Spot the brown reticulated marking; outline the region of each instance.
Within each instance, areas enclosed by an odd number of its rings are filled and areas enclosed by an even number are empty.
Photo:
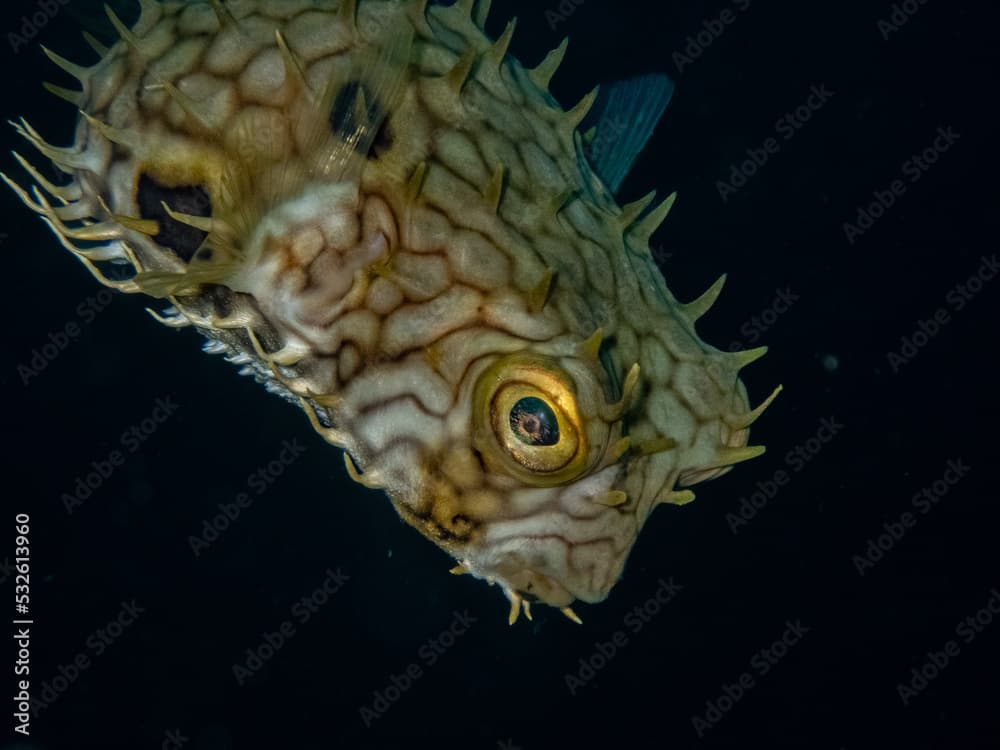
[[[221,132],[230,117],[239,110],[241,104],[237,88],[229,82],[222,82],[213,92],[202,91],[203,97],[197,101],[197,118],[176,100],[168,97],[160,100],[160,106],[163,117],[170,126],[178,130],[183,129],[196,132]],[[209,78],[193,73],[194,87],[207,88]],[[193,97],[185,92],[189,85],[182,81],[183,88],[179,89],[184,96]]]
[[[633,327],[626,325],[620,325],[613,332],[615,339],[616,349],[620,354],[621,361],[626,362],[638,362],[641,354],[640,350],[639,339]]]
[[[361,309],[351,311],[338,318],[329,331],[329,335],[324,338],[325,354],[335,354],[345,342],[354,342],[365,357],[370,358],[375,356],[378,352],[380,327],[381,323],[379,317],[369,310]]]
[[[586,240],[580,240],[575,244],[581,255],[583,266],[586,270],[588,280],[590,288],[597,290],[600,296],[606,299],[614,297],[614,273],[606,251],[599,244]]]
[[[400,252],[392,255],[390,276],[403,294],[408,302],[425,302],[445,292],[452,284],[450,270],[446,261],[442,256],[435,254]]]
[[[293,0],[272,0],[268,2],[258,2],[257,9],[260,14],[270,18],[281,19],[288,19],[302,14],[313,9],[318,5],[331,6],[329,0]]]
[[[177,40],[175,17],[166,17],[148,31],[141,39],[141,53],[146,60],[155,60],[161,58],[175,45]]]
[[[510,272],[512,261],[501,251],[480,233],[463,230],[457,230],[446,248],[452,272],[458,282],[467,284],[484,291],[505,287],[510,284]]]
[[[435,155],[442,165],[455,175],[465,181],[472,189],[477,191],[490,179],[491,171],[484,162],[476,145],[468,135],[451,129],[440,128],[435,131]]]
[[[381,454],[396,442],[405,441],[421,446],[438,444],[443,434],[442,420],[429,414],[414,395],[406,395],[374,406],[358,414],[351,424],[351,432],[366,446],[366,455],[374,457],[372,462],[377,466],[384,464]],[[405,481],[420,487],[419,477],[408,476]]]
[[[465,227],[471,229],[483,229],[476,220],[481,212],[483,203],[480,191],[438,162],[431,162],[428,167],[421,196],[429,204],[444,212],[452,227]]]
[[[719,418],[725,406],[722,402],[724,395],[717,386],[706,374],[700,362],[687,362],[683,361],[678,364],[671,379],[673,391],[683,400],[685,405],[690,412],[696,415],[699,420],[708,421]]]
[[[191,3],[184,6],[177,18],[177,29],[180,34],[186,36],[204,35],[215,34],[220,26],[218,20],[212,9],[207,3],[197,4]]]
[[[404,300],[403,293],[399,287],[389,279],[384,277],[376,277],[370,285],[364,305],[380,316],[385,317],[400,306]]]
[[[344,400],[358,412],[377,410],[396,400],[411,399],[414,407],[429,416],[445,417],[452,405],[454,395],[452,387],[433,371],[420,354],[414,353],[397,362],[384,361],[375,364],[348,384],[343,393]]]
[[[248,38],[243,36],[246,20],[240,22],[239,28],[235,26],[219,29],[205,55],[203,64],[208,71],[219,76],[234,77],[242,71],[259,49],[256,45],[248,44]]]
[[[466,328],[449,333],[434,343],[428,355],[433,367],[450,383],[456,384],[465,380],[470,366],[481,358],[501,354],[510,353],[524,348],[524,339],[481,325],[472,325]]]
[[[222,100],[233,102],[237,101],[237,92],[233,83],[229,79],[213,75],[203,71],[196,71],[186,74],[177,81],[178,88],[183,94],[200,103],[206,103]],[[201,111],[201,104],[199,104],[199,111]],[[211,108],[206,106],[206,110]]]
[[[235,115],[226,131],[227,148],[252,158],[259,156],[274,162],[287,160],[292,157],[292,143],[288,120],[281,112],[266,106],[248,106],[243,108]]]
[[[347,382],[357,374],[364,364],[359,349],[351,343],[347,343],[340,348],[337,355],[339,376],[340,382]]]
[[[527,165],[528,175],[532,183],[547,189],[552,195],[557,195],[568,187],[566,178],[556,161],[537,144],[532,142],[520,142],[519,147],[523,161]]]
[[[492,127],[500,131],[513,140],[532,138],[532,129],[525,117],[525,109],[512,104],[506,99],[501,99],[487,89],[479,81],[472,81],[462,91],[462,101],[466,108],[477,117],[479,124],[473,132],[478,133],[485,127]]]
[[[505,134],[495,130],[486,122],[482,131],[477,136],[478,146],[486,163],[491,164],[502,164],[506,167],[512,183],[508,188],[512,186],[522,191],[528,191],[532,189],[527,179],[528,171],[514,142]]]
[[[496,290],[485,299],[482,308],[482,318],[484,322],[499,330],[508,332],[527,340],[538,342],[550,340],[564,331],[564,322],[553,316],[540,316],[528,307],[525,295],[509,287],[505,287]]]
[[[663,386],[667,384],[673,373],[673,361],[657,335],[648,335],[643,337],[641,343],[642,349],[641,360],[644,364],[642,374],[648,381],[657,386]]]
[[[106,58],[101,64],[102,68],[100,74],[93,77],[88,82],[90,112],[94,114],[104,112],[116,99],[126,105],[130,112],[134,107],[133,93],[122,91],[126,77],[132,70],[124,56],[110,60]]]
[[[523,118],[530,128],[533,136],[543,153],[563,155],[562,148],[556,131],[552,126],[548,119],[551,115],[551,110],[544,104],[546,108],[540,111],[529,108],[520,110]]]
[[[436,252],[443,248],[448,246],[451,241],[454,230],[453,226],[444,212],[432,206],[421,204],[412,207],[408,213],[407,221],[402,228],[405,233],[402,238],[408,249],[415,252]]]
[[[693,440],[698,429],[698,425],[692,412],[679,400],[672,390],[661,388],[655,388],[647,396],[645,404],[645,412],[655,429],[657,434],[668,435],[677,441],[681,445],[689,445]]]
[[[148,67],[148,77],[152,80],[162,80],[173,81],[196,72],[199,68],[202,57],[208,46],[208,39],[203,36],[193,38],[183,38],[163,55]],[[184,90],[196,100],[202,98],[194,92]]]
[[[354,42],[354,36],[345,25],[336,23],[330,24],[330,13],[317,11],[303,13],[292,20],[285,26],[283,32],[292,50],[305,61],[309,61],[342,53],[348,50]]]
[[[287,76],[283,59],[277,47],[269,47],[260,51],[248,63],[238,78],[239,89],[244,102],[264,104],[274,107],[282,108],[288,105],[296,91],[292,80]]]
[[[426,347],[451,331],[467,326],[478,319],[481,294],[467,287],[454,285],[444,293],[422,304],[405,305],[394,312],[385,321],[381,349],[392,358],[411,349]]]

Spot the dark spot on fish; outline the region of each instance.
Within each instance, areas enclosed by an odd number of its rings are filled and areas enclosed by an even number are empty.
[[[482,454],[477,448],[472,448],[472,452],[478,463],[480,471],[484,474],[488,474],[489,472],[486,463]]]
[[[189,225],[176,221],[167,214],[162,204],[166,203],[174,212],[206,217],[211,215],[211,200],[206,189],[199,185],[190,185],[171,187],[162,184],[143,172],[139,178],[137,192],[137,201],[141,218],[159,222],[159,233],[153,237],[154,241],[176,253],[183,261],[190,262],[205,240],[207,233]]]
[[[337,94],[332,104],[329,119],[332,132],[346,140],[356,139],[353,146],[357,150],[364,148],[368,159],[377,159],[393,146],[393,135],[387,114],[369,87],[360,81],[354,80],[345,84]],[[360,132],[366,132],[371,125],[377,125],[375,133],[358,138]],[[363,110],[359,102],[359,94],[363,100]]]

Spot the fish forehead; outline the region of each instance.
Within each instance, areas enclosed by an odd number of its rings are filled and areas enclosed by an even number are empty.
[[[23,133],[73,177],[59,208],[24,197],[100,280],[123,291],[152,293],[170,300],[164,323],[193,326],[211,339],[208,350],[225,354],[273,391],[301,406],[320,435],[350,453],[348,469],[363,484],[386,490],[403,519],[462,562],[463,570],[500,584],[515,604],[524,596],[558,606],[606,598],[647,516],[659,503],[685,503],[692,495],[674,487],[710,478],[756,453],[744,448],[752,413],[737,371],[755,356],[723,354],[700,340],[693,326],[719,290],[684,306],[671,295],[649,253],[649,236],[671,207],[618,206],[582,159],[579,126],[591,100],[565,112],[546,90],[561,50],[530,71],[506,53],[509,32],[493,41],[482,30],[484,4],[429,5],[423,2],[301,2],[156,3],[149,0],[132,30],[118,24],[122,39],[83,77],[82,117],[72,149],[53,151],[25,123]],[[536,484],[484,460],[476,433],[476,388],[497,361],[522,352],[559,369],[588,445],[585,471],[565,482]],[[186,194],[181,210],[206,235],[211,259],[177,257],[141,226],[140,176]],[[125,282],[104,275],[99,260],[125,260],[140,273]],[[108,241],[97,250],[71,244],[77,238]]]

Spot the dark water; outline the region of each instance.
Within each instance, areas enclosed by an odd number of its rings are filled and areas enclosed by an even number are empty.
[[[511,629],[499,591],[446,573],[452,562],[399,520],[384,497],[348,482],[340,455],[312,433],[302,415],[200,350],[196,334],[166,330],[147,318],[141,298],[97,296],[100,288],[7,191],[2,192],[4,450],[2,561],[13,559],[14,513],[31,514],[32,691],[46,700],[19,743],[6,699],[2,748],[511,748],[594,747],[999,748],[1000,570],[997,553],[997,280],[985,259],[997,259],[997,15],[982,4],[928,0],[892,30],[892,2],[648,2],[496,0],[490,30],[519,15],[513,52],[531,63],[568,33],[573,43],[555,92],[570,103],[599,81],[662,70],[677,80],[676,99],[623,192],[631,199],[653,188],[681,193],[673,214],[654,240],[669,284],[681,299],[693,297],[726,270],[730,285],[700,330],[716,346],[769,344],[772,352],[745,375],[755,401],[783,382],[787,390],[753,434],[769,454],[700,489],[696,504],[655,513],[607,603],[580,608],[582,628],[543,607]],[[53,142],[69,137],[71,109],[39,91],[38,79],[59,79],[36,43],[85,61],[77,17],[100,17],[98,6],[70,0],[24,46],[6,38],[4,118],[25,114]],[[253,500],[216,540],[194,552],[190,538],[243,491]],[[117,448],[125,458],[87,499],[67,510],[64,495]],[[79,334],[27,383],[18,368],[71,322]],[[42,4],[21,0],[3,5],[1,31],[15,33]],[[897,180],[898,194],[865,231],[844,231]],[[294,628],[251,676],[233,669],[280,634],[284,620]],[[14,579],[4,569],[2,610],[9,621]],[[5,695],[13,696],[13,648],[4,658]],[[738,190],[721,189],[735,171],[754,172]],[[732,23],[689,42],[727,10]],[[142,421],[155,414],[165,419],[146,435]],[[287,440],[303,447],[277,464]],[[302,604],[325,582],[332,593]]]

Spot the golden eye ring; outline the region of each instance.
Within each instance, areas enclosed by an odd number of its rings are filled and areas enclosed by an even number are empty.
[[[503,471],[534,486],[555,486],[577,478],[587,467],[588,451],[587,436],[577,405],[575,388],[571,379],[554,360],[536,355],[515,354],[502,358],[480,376],[474,395],[474,434],[477,447],[491,469]]]

